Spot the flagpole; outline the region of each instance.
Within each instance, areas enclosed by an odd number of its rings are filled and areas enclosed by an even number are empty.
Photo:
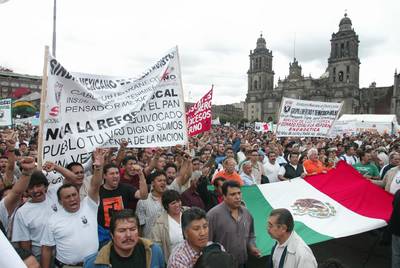
[[[52,46],[52,51],[53,57],[56,57],[56,4],[57,0],[54,0],[53,13],[53,29]]]
[[[40,119],[39,124],[38,145],[38,160],[37,158],[38,167],[42,167],[43,157],[43,129],[45,114],[45,105],[47,94],[47,85],[48,77],[47,70],[49,54],[49,47],[45,45],[44,65],[43,69],[42,84],[41,94],[40,107]]]

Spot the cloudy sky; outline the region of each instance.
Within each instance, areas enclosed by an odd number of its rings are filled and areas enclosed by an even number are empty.
[[[222,104],[244,101],[247,90],[247,72],[249,65],[248,51],[255,48],[257,39],[262,31],[267,43],[267,47],[273,51],[274,59],[275,82],[288,74],[289,63],[293,58],[294,40],[296,36],[296,56],[303,68],[303,74],[318,77],[325,71],[329,54],[331,33],[338,31],[338,25],[346,9],[360,40],[359,55],[361,61],[360,72],[360,86],[365,87],[375,80],[378,86],[392,86],[395,68],[400,68],[400,55],[399,50],[400,38],[398,13],[400,9],[400,0],[364,1],[322,1],[318,0],[298,1],[293,0],[267,1],[250,0],[246,1],[222,0],[185,1],[181,0],[160,1],[101,0],[57,0],[57,58],[70,71],[123,76],[133,76],[141,73],[171,47],[178,45],[181,56],[182,76],[186,100],[195,101],[208,91],[212,83],[215,87],[213,103]],[[51,45],[53,0],[10,0],[0,5],[1,40],[0,45],[0,65],[11,68],[16,72],[41,76],[43,65],[44,45]]]

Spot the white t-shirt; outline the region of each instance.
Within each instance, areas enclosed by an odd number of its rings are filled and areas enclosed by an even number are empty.
[[[275,164],[271,164],[268,160],[268,162],[264,164],[264,174],[267,176],[270,183],[275,182],[279,182],[278,175],[280,168],[280,166],[276,160]]]
[[[5,199],[3,198],[0,202],[0,221],[5,229],[7,230],[9,218],[8,211],[6,207],[5,206]]]
[[[169,252],[172,252],[177,245],[178,245],[184,240],[183,237],[181,225],[168,215],[169,233],[170,240],[171,244],[171,251]]]
[[[63,263],[72,265],[83,261],[85,257],[98,251],[98,249],[97,214],[99,203],[95,203],[89,196],[81,201],[80,208],[76,213],[69,213],[63,209],[51,216],[46,227],[41,241],[41,245],[52,246],[56,246],[56,258]]]
[[[398,171],[395,175],[390,186],[390,193],[395,194],[400,188],[400,171]]]
[[[27,241],[32,241],[32,246],[40,246],[40,242],[42,238],[45,226],[49,219],[51,215],[62,209],[62,208],[58,202],[56,193],[61,184],[59,184],[58,187],[54,186],[48,189],[46,194],[46,198],[43,202],[37,203],[27,202],[15,212],[12,236],[12,242]]]

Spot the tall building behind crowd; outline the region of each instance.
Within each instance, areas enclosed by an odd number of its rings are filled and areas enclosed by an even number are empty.
[[[246,97],[244,109],[244,117],[250,121],[276,121],[282,97],[309,100],[333,102],[344,102],[342,113],[359,114],[396,114],[399,118],[400,112],[400,75],[395,72],[393,85],[386,87],[376,87],[375,81],[367,88],[360,88],[359,84],[360,62],[358,51],[360,42],[358,36],[352,27],[352,23],[346,13],[340,21],[338,32],[333,33],[330,41],[331,47],[326,72],[318,78],[303,75],[301,66],[295,57],[289,65],[289,74],[283,80],[279,79],[277,84],[274,88],[273,53],[266,47],[266,41],[262,35],[257,39],[256,49],[250,51],[250,64],[248,72],[248,91]]]

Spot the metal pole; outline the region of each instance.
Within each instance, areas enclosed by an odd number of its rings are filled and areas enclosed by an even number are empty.
[[[54,0],[53,17],[53,32],[52,49],[52,53],[55,58],[56,56],[56,4],[57,0]]]

